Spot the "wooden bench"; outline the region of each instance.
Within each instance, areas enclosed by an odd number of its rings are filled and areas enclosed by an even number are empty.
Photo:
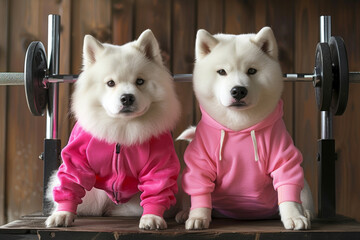
[[[117,217],[81,217],[77,219],[72,227],[66,228],[46,228],[44,222],[46,218],[42,216],[31,215],[33,216],[26,216],[21,219],[12,222],[0,227],[0,239],[42,239],[40,240],[49,239],[53,240],[60,239],[72,240],[79,239],[94,239],[98,240],[107,239],[174,239],[227,239],[231,240],[240,239],[246,239],[263,240],[267,239],[276,240],[288,239],[295,240],[300,239],[353,240],[360,240],[360,224],[350,219],[341,217],[326,220],[316,219],[312,222],[312,229],[304,231],[289,231],[284,229],[280,220],[242,221],[227,219],[214,219],[210,226],[210,229],[204,230],[188,231],[184,229],[184,225],[176,223],[173,219],[168,219],[168,229],[154,231],[140,230],[138,227],[139,218]]]

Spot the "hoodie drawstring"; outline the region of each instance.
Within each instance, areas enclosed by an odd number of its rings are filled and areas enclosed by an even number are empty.
[[[255,134],[255,130],[252,130],[251,133],[252,140],[254,148],[255,158],[256,163],[259,159],[258,153],[258,149],[257,142]]]
[[[253,144],[254,150],[255,160],[257,163],[259,159],[258,152],[257,140],[256,139],[255,130],[252,130],[251,132],[251,136]],[[220,141],[219,158],[220,162],[222,159],[222,153],[223,145],[225,136],[225,132],[222,128],[221,130]]]
[[[222,128],[221,131],[220,142],[219,157],[220,162],[222,159],[222,152],[223,144],[225,136],[225,132]]]

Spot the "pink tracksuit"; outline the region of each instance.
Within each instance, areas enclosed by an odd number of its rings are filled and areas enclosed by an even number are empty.
[[[53,193],[54,199],[58,204],[58,211],[67,211],[76,213],[77,205],[82,202],[81,198],[85,195],[85,190],[89,190],[94,187],[105,191],[112,201],[117,204],[126,202],[135,194],[140,190],[142,192],[141,197],[141,205],[144,209],[143,214],[154,214],[161,217],[166,209],[175,204],[176,200],[174,195],[177,191],[177,179],[180,167],[179,161],[175,152],[171,135],[169,132],[163,134],[138,145],[126,146],[111,144],[98,140],[88,133],[77,123],[73,129],[68,143],[62,152],[62,158],[63,162],[58,171],[58,175],[61,185],[54,188]]]
[[[302,161],[302,155],[294,145],[282,119],[283,111],[283,104],[280,100],[275,110],[263,121],[247,129],[239,131],[233,131],[223,126],[210,117],[207,113],[202,110],[202,118],[197,127],[195,137],[186,150],[184,158],[187,166],[183,174],[183,187],[185,192],[191,196],[191,208],[213,208],[225,216],[240,219],[250,219],[269,218],[275,216],[278,212],[278,204],[285,201],[292,201],[300,203],[300,193],[303,186],[303,170],[300,165]]]

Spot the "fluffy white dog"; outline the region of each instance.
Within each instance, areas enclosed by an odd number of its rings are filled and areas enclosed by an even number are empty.
[[[198,30],[196,41],[196,60],[193,78],[193,87],[202,111],[202,118],[193,137],[194,129],[187,130],[180,138],[194,138],[186,149],[184,158],[187,166],[183,174],[183,190],[191,196],[191,208],[188,219],[186,213],[182,212],[177,215],[177,221],[186,220],[186,229],[199,229],[208,228],[212,215],[240,219],[263,219],[276,218],[280,211],[281,219],[286,229],[310,229],[310,212],[313,208],[311,194],[308,185],[304,183],[303,170],[300,165],[302,161],[302,155],[294,145],[282,119],[282,101],[283,79],[278,57],[278,50],[276,40],[270,27],[265,27],[256,34],[230,35],[224,34],[212,35],[204,30]]]
[[[151,30],[145,30],[137,40],[121,46],[101,43],[91,36],[85,36],[83,50],[83,71],[76,82],[72,100],[72,110],[77,120],[67,145],[62,152],[62,164],[50,183],[48,197],[55,200],[55,212],[45,221],[48,227],[71,225],[76,215],[141,216],[139,227],[143,229],[163,229],[167,227],[163,215],[164,211],[176,202],[175,195],[177,191],[177,178],[180,167],[174,148],[170,130],[174,127],[180,113],[180,107],[174,88],[173,79],[163,64],[158,44]],[[142,208],[135,206],[141,204]]]

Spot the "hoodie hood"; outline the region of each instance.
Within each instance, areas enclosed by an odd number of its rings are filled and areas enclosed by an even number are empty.
[[[210,116],[208,114],[200,105],[200,109],[202,114],[202,118],[201,120],[207,125],[211,127],[219,130],[223,130],[227,132],[238,132],[249,133],[253,131],[258,131],[262,129],[272,125],[278,120],[283,117],[283,101],[280,99],[276,107],[273,112],[260,122],[248,128],[239,131],[235,131],[226,127],[219,123]]]

